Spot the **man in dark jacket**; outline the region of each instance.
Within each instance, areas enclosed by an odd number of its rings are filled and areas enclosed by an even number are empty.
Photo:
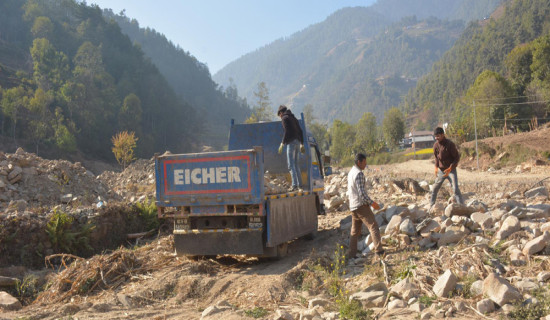
[[[453,188],[456,203],[463,204],[462,196],[458,186],[458,181],[456,168],[460,159],[460,157],[456,145],[451,140],[446,139],[443,128],[437,127],[434,131],[434,136],[437,141],[434,143],[433,150],[435,158],[435,170],[436,180],[433,186],[431,197],[431,207],[435,204],[439,190],[445,180],[449,180]]]
[[[301,174],[298,161],[300,152],[304,153],[305,149],[303,143],[303,133],[298,121],[291,111],[285,106],[281,105],[278,110],[277,115],[281,118],[284,131],[283,138],[277,153],[281,154],[284,146],[286,145],[286,149],[288,168],[289,169],[292,181],[292,185],[290,191],[294,191],[300,188],[301,184]]]

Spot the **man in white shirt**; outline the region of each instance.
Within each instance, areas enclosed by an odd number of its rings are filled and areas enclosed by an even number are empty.
[[[372,211],[370,208],[372,206],[375,210],[379,210],[379,205],[368,196],[365,190],[365,176],[363,172],[366,166],[366,156],[359,152],[355,157],[355,164],[348,174],[348,189],[347,193],[349,198],[350,209],[352,212],[352,225],[350,235],[350,241],[348,258],[354,258],[357,253],[357,242],[360,235],[363,222],[366,225],[371,235],[374,246],[374,251],[378,256],[384,255],[379,228]]]

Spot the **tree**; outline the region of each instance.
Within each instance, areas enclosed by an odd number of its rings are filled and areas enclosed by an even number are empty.
[[[311,133],[315,139],[320,150],[322,152],[329,149],[330,147],[329,143],[328,130],[327,125],[314,122],[308,128],[308,129]]]
[[[264,81],[258,84],[258,88],[254,95],[257,99],[257,104],[253,105],[252,115],[244,122],[248,123],[252,123],[262,121],[271,121],[273,118],[273,113],[269,97],[269,91]]]
[[[56,89],[62,86],[66,80],[69,74],[68,58],[64,53],[56,51],[56,50],[49,40],[44,38],[34,39],[32,49],[30,50],[33,62],[34,78],[39,87],[43,88],[46,92],[51,89]]]
[[[313,105],[309,104],[306,104],[303,109],[304,119],[307,127],[309,128],[313,124],[316,119],[313,113]]]
[[[333,124],[330,130],[331,143],[330,152],[331,156],[338,160],[343,161],[349,160],[353,156],[353,152],[352,148],[354,141],[355,135],[355,131],[354,126],[348,123],[338,120],[334,120]]]
[[[55,131],[55,141],[56,145],[59,149],[68,153],[73,153],[76,149],[76,139],[64,123],[64,119],[61,108],[56,108],[55,113],[55,117],[56,117],[54,129]]]
[[[374,154],[378,140],[377,137],[377,129],[376,118],[370,111],[364,114],[355,126],[356,138],[355,136],[354,150],[358,152],[362,152],[368,154]]]
[[[513,88],[518,95],[523,95],[527,86],[531,81],[532,76],[531,66],[533,59],[532,49],[530,45],[525,44],[516,47],[508,54],[505,61],[508,77]]]
[[[120,110],[118,116],[119,126],[121,130],[138,130],[141,125],[141,120],[142,114],[141,101],[137,95],[132,93],[125,97],[122,108]]]
[[[28,99],[29,99],[27,90],[22,86],[11,88],[3,91],[1,103],[2,111],[5,115],[11,119],[12,125],[12,129],[14,144],[17,145],[16,138],[16,128],[20,115],[22,109],[28,107]]]
[[[113,144],[112,150],[118,163],[122,165],[124,170],[128,164],[135,159],[134,152],[138,138],[136,138],[134,132],[122,131],[113,136],[111,140]]]
[[[29,111],[31,119],[28,124],[29,128],[28,132],[31,139],[35,143],[36,154],[38,155],[40,142],[41,143],[47,138],[51,131],[52,117],[49,107],[52,103],[54,99],[52,92],[44,92],[43,88],[39,88],[34,92],[34,96],[29,100]]]
[[[48,38],[52,33],[54,28],[53,24],[49,18],[48,17],[40,16],[35,19],[31,32],[35,38]]]
[[[506,104],[515,101],[510,98],[515,96],[513,89],[504,77],[494,71],[485,70],[477,77],[475,82],[467,91],[463,104],[470,107],[475,100],[476,106],[476,117],[478,131],[478,135],[485,137],[490,135],[493,128],[502,128],[505,122],[504,119],[509,119],[520,115],[525,115],[526,109],[519,106],[508,105]],[[470,117],[473,122],[473,113]],[[475,126],[469,125],[470,129]]]
[[[389,147],[393,147],[397,146],[399,142],[404,136],[405,128],[404,119],[403,115],[399,109],[395,107],[393,107],[385,112],[383,122],[383,132],[386,142]]]

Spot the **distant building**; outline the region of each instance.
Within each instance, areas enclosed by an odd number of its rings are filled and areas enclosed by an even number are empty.
[[[408,140],[409,144],[409,147],[412,147],[412,143],[416,149],[418,149],[431,148],[435,142],[435,139],[432,132],[430,131],[414,131],[412,132],[411,132],[407,135],[405,135],[404,140]]]

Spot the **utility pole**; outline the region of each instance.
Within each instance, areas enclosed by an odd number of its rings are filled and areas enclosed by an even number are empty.
[[[478,148],[477,131],[477,126],[476,113],[475,100],[473,100],[474,118],[475,136],[476,155],[477,167],[478,172],[479,170],[479,161]]]

